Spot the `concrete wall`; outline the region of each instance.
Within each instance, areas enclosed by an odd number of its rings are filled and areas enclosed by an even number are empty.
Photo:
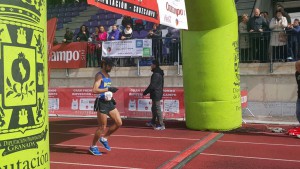
[[[294,75],[294,62],[290,62],[286,63],[274,63],[273,68],[273,73],[270,73],[270,63],[262,63],[240,64],[241,84],[241,88],[249,90],[249,101],[258,102],[292,102],[296,100],[297,87]],[[55,69],[51,70],[50,78],[50,87],[91,87],[93,84],[95,75],[101,68],[84,68],[82,69]],[[151,74],[150,67],[141,67],[139,76],[137,67],[115,67],[110,74],[112,78],[114,86],[123,87],[146,87],[149,83]],[[182,72],[181,67],[178,74],[177,66],[170,66],[164,67],[162,67],[165,73],[165,87],[183,87]]]
[[[241,84],[241,89],[247,89],[249,93],[248,95],[249,109],[258,117],[265,116],[263,117],[282,116],[294,116],[295,108],[295,102],[297,98],[297,87],[294,75],[294,71],[295,67],[293,62],[284,63],[274,63],[273,68],[273,73],[270,73],[270,63],[262,63],[240,64]],[[83,69],[69,69],[68,71],[65,69],[55,69],[51,71],[50,87],[92,87],[94,80],[94,76],[101,68],[85,68]],[[117,87],[144,87],[148,86],[152,72],[150,71],[150,67],[141,67],[139,76],[137,67],[115,67],[111,73],[113,85]],[[165,71],[165,87],[183,87],[182,71],[181,67],[178,74],[177,66],[170,66],[161,68]],[[245,112],[245,115],[250,115],[249,113]],[[216,81],[216,83],[222,83],[217,81]]]
[[[50,75],[50,87],[89,87],[93,86],[95,74],[101,69],[99,68],[84,68],[80,69],[52,69]],[[139,74],[137,67],[115,67],[110,74],[112,79],[113,85],[117,87],[143,87],[148,86],[150,81],[150,77],[152,73],[149,66],[145,67],[141,67]],[[183,87],[182,73],[178,74],[178,70],[177,66],[169,66],[165,67],[164,66],[160,67],[164,70],[165,76],[165,87]],[[179,72],[182,72],[181,67]]]

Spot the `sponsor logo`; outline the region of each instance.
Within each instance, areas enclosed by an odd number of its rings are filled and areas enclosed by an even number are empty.
[[[174,7],[170,4],[167,2],[166,5],[166,10],[172,13],[177,15],[178,16],[182,15],[183,16],[187,15],[186,14],[185,10],[181,9],[178,9]]]
[[[136,40],[136,48],[142,48],[143,46],[143,40]]]
[[[67,63],[71,62],[72,61],[78,61],[81,57],[85,57],[85,51],[83,50],[79,50],[81,51],[74,50],[76,51],[60,51],[52,52],[52,57],[48,60],[55,62],[60,61],[58,62],[65,61]]]

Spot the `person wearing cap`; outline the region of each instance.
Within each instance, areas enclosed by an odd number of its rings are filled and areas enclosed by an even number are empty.
[[[101,70],[95,76],[95,81],[92,89],[93,93],[98,94],[98,95],[95,101],[94,107],[94,111],[97,111],[97,118],[99,125],[95,133],[94,138],[90,147],[89,150],[93,155],[102,155],[97,146],[96,145],[98,141],[103,145],[106,150],[110,151],[111,149],[108,143],[108,137],[116,131],[122,124],[122,122],[119,111],[116,109],[115,104],[116,104],[113,98],[113,93],[117,92],[118,88],[114,87],[111,87],[111,79],[109,73],[114,65],[113,61],[109,58],[104,58],[101,63]],[[112,119],[114,123],[109,127],[106,132],[107,124],[107,115]]]
[[[163,115],[161,109],[160,101],[161,101],[163,95],[164,79],[164,73],[162,69],[160,68],[159,63],[157,60],[153,60],[151,66],[151,71],[153,72],[149,86],[147,88],[143,93],[144,96],[150,93],[150,98],[152,101],[152,107],[151,109],[152,113],[152,117],[151,121],[146,123],[146,126],[152,127],[156,130],[163,130],[165,129],[165,125],[163,121]],[[159,122],[158,123],[158,124],[155,123]]]

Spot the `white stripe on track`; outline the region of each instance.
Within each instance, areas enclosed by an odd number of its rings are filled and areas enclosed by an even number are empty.
[[[257,157],[239,156],[231,155],[215,154],[206,153],[202,153],[199,155],[212,156],[224,157],[237,158],[252,159],[263,160],[278,161],[291,162],[295,162],[300,163],[300,160],[295,160],[281,159],[269,158]]]
[[[275,146],[279,146],[294,147],[300,147],[300,145],[296,145],[282,144],[265,143],[253,142],[246,142],[232,141],[218,140],[217,142],[232,143],[243,144],[247,144],[260,145]]]
[[[51,161],[49,162],[52,164],[56,164],[71,165],[85,166],[96,167],[100,167],[109,168],[113,168],[128,169],[142,169],[140,168],[127,167],[117,166],[102,165],[92,164],[76,163],[65,162]]]
[[[125,135],[113,135],[110,137],[124,137],[139,138],[144,138],[159,139],[164,139],[179,140],[183,140],[196,141],[201,139],[202,138],[197,139],[183,138],[166,137],[157,137],[145,136],[141,136]],[[64,134],[69,135],[84,134],[82,133],[74,133],[58,132],[50,132],[50,134]],[[90,135],[95,135],[93,134],[87,134]]]
[[[54,125],[61,126],[82,126],[95,127],[99,125],[94,125],[78,124],[54,124],[52,123],[49,125],[54,126]],[[122,126],[122,128],[130,128],[145,129],[150,129],[151,127],[133,126]],[[173,130],[187,130],[187,128],[170,128]]]
[[[177,151],[163,150],[147,149],[130,148],[117,147],[110,147],[114,149],[127,150],[143,151],[159,152],[172,153],[178,153],[181,151]],[[76,145],[60,144],[49,144],[52,146],[59,146],[74,147],[82,147],[87,148],[91,146],[81,145]]]

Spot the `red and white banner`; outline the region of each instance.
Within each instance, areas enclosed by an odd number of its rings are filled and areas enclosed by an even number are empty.
[[[180,29],[188,29],[187,22],[185,6],[185,0],[87,0],[88,4],[96,6],[99,8],[107,10],[112,12],[130,16],[133,18],[137,18],[141,19],[155,23],[159,23],[165,25]]]
[[[82,68],[86,67],[86,60],[87,46],[87,42],[74,42],[72,43],[64,43],[53,46],[52,50],[52,54],[49,58],[49,63],[50,61],[49,67],[52,68],[62,69],[63,68]]]
[[[92,93],[92,88],[49,88],[49,114],[61,116],[65,115],[74,116],[90,116],[95,117],[97,113],[93,111],[94,103],[96,95]],[[151,108],[152,102],[148,95],[144,97],[142,94],[145,88],[127,88],[119,88],[118,92],[113,95],[117,103],[116,107],[117,107],[122,117],[133,118],[152,117]],[[162,111],[163,111],[164,118],[184,118],[185,116],[183,88],[165,88],[163,98],[161,102]]]
[[[50,88],[49,93],[48,106],[50,115],[61,116],[87,116],[96,117],[96,112],[93,111],[95,98],[98,96],[92,93],[92,88]],[[118,104],[116,106],[120,113],[122,117],[133,118],[139,118],[152,117],[151,109],[152,103],[149,95],[143,96],[143,92],[146,88],[138,87],[122,87],[114,94],[114,98]],[[184,93],[183,88],[165,88],[164,91],[163,98],[161,101],[161,107],[163,114],[164,118],[169,119],[181,119],[185,118]],[[247,108],[248,104],[247,98],[248,92],[244,89],[241,93],[241,98],[242,108]]]
[[[143,92],[146,88],[137,88],[131,87],[133,88],[124,88],[124,109],[126,113],[124,114],[128,117],[152,117],[151,108],[152,104],[152,100],[151,100],[149,95],[143,96]],[[185,118],[184,97],[183,88],[165,88],[164,91],[163,97],[161,101],[161,109],[163,113],[164,118]]]

